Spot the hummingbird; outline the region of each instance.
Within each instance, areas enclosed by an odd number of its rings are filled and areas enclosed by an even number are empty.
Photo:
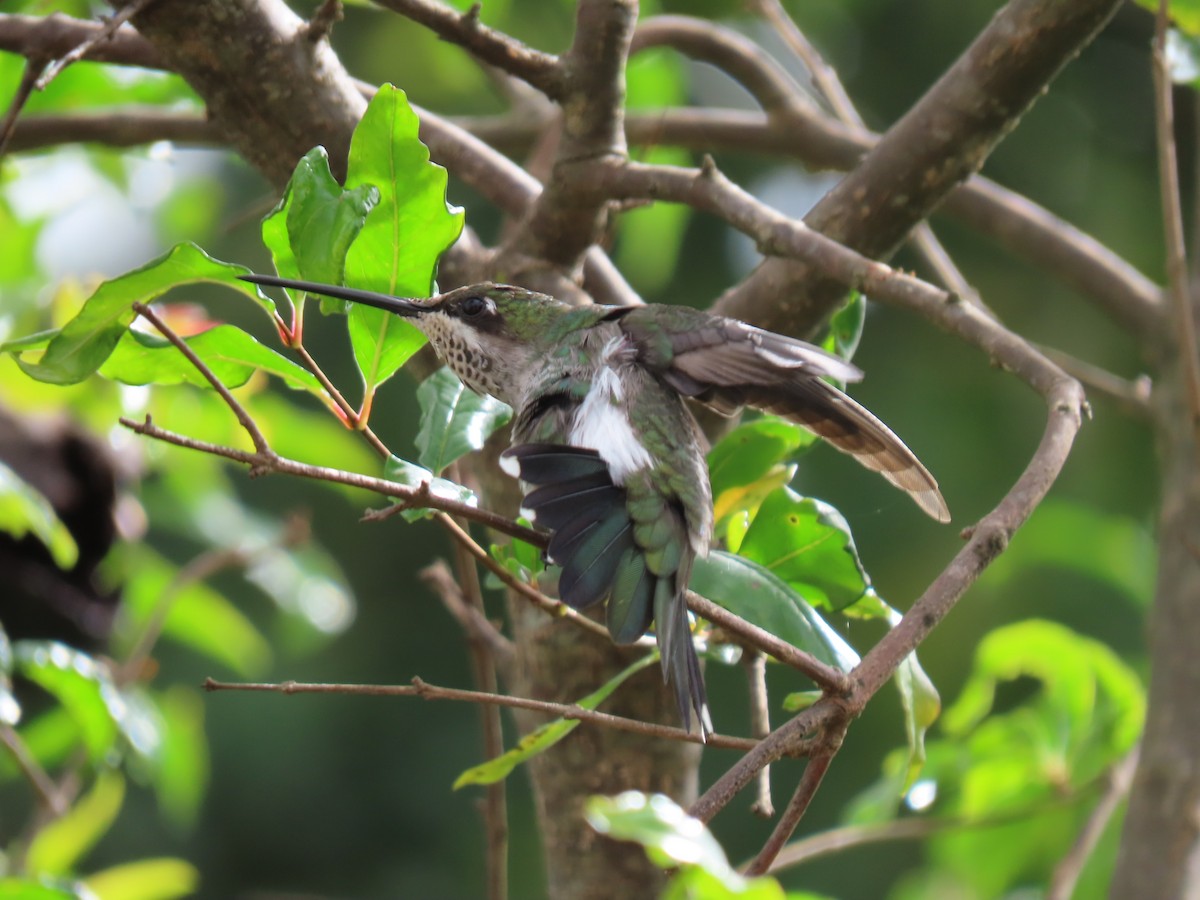
[[[365,304],[404,317],[427,336],[438,355],[470,390],[500,399],[514,409],[511,446],[501,454],[500,465],[524,485],[523,514],[550,534],[545,559],[561,568],[559,596],[568,606],[583,611],[607,599],[606,626],[617,644],[635,643],[653,624],[665,681],[672,683],[684,729],[690,732],[693,714],[702,740],[713,731],[701,669],[692,639],[685,596],[694,559],[708,552],[713,530],[713,508],[703,437],[685,397],[729,417],[748,405],[805,426],[909,494],[921,509],[940,522],[949,522],[949,510],[931,473],[882,421],[825,379],[855,382],[864,374],[855,366],[811,344],[681,305],[573,306],[544,294],[505,284],[477,283],[424,299],[409,299],[339,286],[261,275],[246,275],[243,280]]]

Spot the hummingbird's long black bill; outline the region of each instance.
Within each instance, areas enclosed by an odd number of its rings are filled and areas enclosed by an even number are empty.
[[[412,317],[426,311],[426,307],[409,299],[390,296],[385,294],[346,287],[266,275],[251,274],[237,277],[241,280],[264,286],[282,287],[358,303],[391,312],[401,316]]]

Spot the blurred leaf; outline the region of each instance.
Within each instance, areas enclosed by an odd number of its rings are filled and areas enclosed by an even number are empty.
[[[739,616],[814,656],[821,661],[849,672],[859,661],[858,655],[820,616],[805,600],[774,574],[749,559],[721,551],[713,551],[705,558],[698,558],[695,563],[690,584],[691,589],[714,601]]]
[[[516,747],[486,762],[465,771],[456,779],[453,786],[455,790],[471,784],[490,784],[503,780],[519,765],[552,747],[568,735],[580,724],[580,720],[560,718],[542,725],[520,739]],[[657,650],[627,666],[596,691],[577,701],[575,705],[593,711],[623,683],[635,674],[658,660],[659,655]]]
[[[726,893],[703,892],[697,896],[726,896],[783,899],[783,891],[773,879],[759,879],[750,883],[737,873],[730,865],[720,845],[702,822],[690,816],[671,799],[661,794],[646,794],[639,791],[628,791],[614,797],[593,796],[586,802],[585,815],[589,824],[598,832],[616,840],[631,841],[642,845],[653,863],[663,868],[679,866],[696,867],[714,878]],[[766,888],[763,882],[773,886],[773,890]],[[665,896],[673,896],[669,888]],[[691,894],[673,894],[682,897]]]
[[[870,581],[863,568],[846,521],[836,509],[820,500],[802,497],[785,486],[773,492],[762,503],[738,549],[740,555],[760,564],[787,583],[810,603],[837,611],[859,600],[870,587]]]
[[[36,834],[29,846],[26,858],[26,870],[37,874],[68,875],[83,857],[110,828],[121,808],[125,792],[125,781],[119,772],[101,769],[92,788],[63,816],[49,823]]]
[[[168,600],[170,607],[163,625],[163,636],[190,648],[223,665],[241,676],[250,676],[263,672],[271,657],[270,647],[252,623],[222,595],[201,581],[175,584],[179,569],[145,545],[126,547],[123,574],[123,608],[126,614],[126,640],[132,642],[141,633],[168,591],[173,591]]]
[[[155,698],[164,726],[164,739],[159,758],[159,765],[154,775],[154,783],[160,807],[169,820],[180,826],[189,826],[194,823],[208,784],[210,770],[207,740],[204,731],[204,703],[196,692],[180,685],[173,685]]]
[[[190,895],[196,891],[199,881],[199,873],[194,866],[183,860],[165,857],[140,860],[112,867],[90,875],[84,881],[85,886],[99,900],[169,900]]]
[[[513,575],[525,583],[534,583],[537,576],[546,569],[541,549],[515,538],[503,544],[491,544],[489,549],[491,556]],[[484,584],[491,589],[504,590],[504,585],[494,573],[488,571]],[[522,524],[528,523],[522,519]]]
[[[430,163],[428,150],[418,139],[419,123],[403,92],[384,84],[372,99],[352,138],[346,183],[347,191],[373,184],[380,198],[345,257],[345,283],[357,288],[382,292],[393,296],[428,297],[432,291],[438,257],[458,238],[463,226],[463,211],[448,207],[445,198],[448,173],[441,167]],[[387,379],[426,341],[423,335],[398,316],[360,305],[352,305],[348,315],[351,343],[368,392]]]
[[[423,381],[416,391],[421,410],[420,428],[416,438],[420,464],[435,473],[441,473],[449,465],[469,452],[482,448],[488,437],[510,420],[513,410],[507,405],[489,396],[477,394],[469,389],[445,366]]]
[[[74,566],[78,558],[78,549],[73,537],[59,518],[48,500],[5,464],[0,461],[0,530],[19,540],[29,533],[37,537],[48,550],[56,565],[61,569],[68,570]]]
[[[1144,713],[1144,693],[1137,675],[1105,645],[1054,622],[1033,619],[994,629],[977,646],[973,671],[952,707],[945,712],[943,727],[952,735],[962,735],[978,725],[991,709],[997,682],[1026,676],[1042,681],[1045,698],[1063,717],[1069,729],[1063,738],[1077,738],[1094,723],[1115,726],[1119,749],[1128,749],[1139,731]],[[1107,723],[1095,722],[1100,700],[1112,701],[1114,718]]]
[[[631,57],[627,66],[626,108],[631,109],[664,108],[682,105],[687,103],[687,74],[685,66],[678,56],[663,48],[649,48]]]
[[[1061,500],[1048,500],[1039,506],[1005,553],[1001,555],[985,574],[985,583],[1000,587],[1011,583],[1012,578],[1034,566],[1051,566],[1094,578],[1123,592],[1143,608],[1148,606],[1153,595],[1156,569],[1156,543],[1148,530],[1132,519]]]
[[[41,230],[41,221],[27,222],[18,219],[5,199],[0,196],[0,235],[4,235],[4,252],[0,254],[0,286],[8,284],[17,284],[32,279],[38,272],[36,258],[36,248],[39,234]]]
[[[0,878],[0,900],[90,900],[73,887],[55,884],[53,879]]]
[[[786,695],[782,703],[783,709],[788,712],[799,712],[812,706],[823,696],[823,692],[818,690],[793,692]]]
[[[184,338],[185,342],[227,387],[234,388],[244,385],[257,369],[276,376],[289,388],[307,391],[321,398],[325,396],[324,389],[312,373],[261,343],[248,333],[233,325],[218,325],[199,334]],[[120,339],[112,354],[99,370],[101,375],[131,385],[155,384],[166,385],[186,383],[205,388],[212,386],[189,360],[167,340],[158,335],[129,330]]]
[[[941,710],[941,699],[932,681],[922,668],[914,651],[901,662],[893,677],[899,691],[904,715],[905,730],[909,753],[905,777],[900,793],[907,793],[912,787],[921,771],[926,759],[925,735],[930,726],[937,720]]]
[[[384,477],[388,480],[411,487],[419,487],[424,484],[428,484],[430,493],[434,496],[466,503],[475,506],[478,502],[476,495],[469,489],[455,482],[435,476],[427,469],[392,455],[385,464]],[[420,507],[412,507],[401,511],[402,517],[411,522],[432,516],[432,510]]]
[[[14,645],[16,671],[51,694],[69,714],[79,729],[82,741],[92,761],[100,761],[114,749],[119,732],[119,721],[124,712],[124,703],[105,668],[88,655],[58,642],[23,640]]]
[[[18,363],[26,374],[40,381],[60,385],[77,383],[96,371],[108,358],[136,316],[132,306],[134,302],[148,303],[173,287],[194,282],[211,282],[226,285],[262,304],[263,294],[249,284],[237,280],[237,276],[250,271],[244,267],[217,261],[192,244],[183,242],[166,254],[140,268],[101,284],[85,303],[82,309],[52,338],[38,362],[30,362],[18,357]]]
[[[67,711],[62,706],[54,706],[23,723],[20,729],[20,736],[27,749],[43,768],[48,770],[60,764],[80,746],[80,729]],[[7,755],[0,755],[0,780],[23,776],[15,762]]]

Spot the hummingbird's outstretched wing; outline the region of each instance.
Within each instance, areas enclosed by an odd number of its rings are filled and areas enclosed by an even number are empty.
[[[676,390],[728,416],[747,405],[799,422],[912,496],[924,511],[940,522],[948,522],[951,516],[933,476],[909,449],[881,420],[823,378],[857,382],[862,376],[860,369],[810,344],[750,326],[746,323],[682,307],[644,307],[631,309],[619,317],[620,326],[638,348],[639,361]]]
[[[608,465],[598,451],[560,444],[532,443],[514,446],[501,454],[501,466],[529,487],[521,508],[534,524],[552,532],[546,555],[550,562],[563,567],[559,582],[559,597],[574,609],[586,609],[607,598],[606,625],[616,643],[634,643],[655,623],[664,677],[674,688],[684,729],[689,731],[693,712],[698,720],[702,737],[713,731],[701,669],[692,640],[683,594],[694,558],[682,510],[648,482],[636,479],[625,485],[615,485]]]

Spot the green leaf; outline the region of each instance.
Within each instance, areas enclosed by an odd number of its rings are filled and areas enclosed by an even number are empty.
[[[492,557],[523,582],[532,584],[546,568],[541,549],[515,538],[503,544],[491,544],[489,549]],[[485,580],[486,587],[501,590],[505,589],[503,583],[490,570]],[[528,524],[526,520],[521,519],[522,524]]]
[[[870,589],[870,581],[861,563],[847,523],[837,510],[820,500],[802,497],[785,486],[775,491],[764,500],[738,548],[738,554],[758,563],[786,582],[811,604],[838,611],[858,600]]]
[[[416,438],[420,464],[435,473],[441,473],[449,465],[469,452],[480,449],[491,434],[508,422],[512,414],[510,406],[489,396],[480,395],[470,390],[447,368],[443,367],[424,381],[416,391],[421,410],[420,428]]]
[[[385,464],[384,477],[391,481],[411,487],[420,487],[425,484],[429,484],[429,491],[433,496],[465,503],[475,506],[478,502],[476,495],[469,489],[455,482],[438,477],[427,469],[392,455]],[[401,515],[409,522],[430,517],[433,513],[428,508],[412,507],[402,511]]]
[[[126,619],[127,640],[131,643],[139,635],[166,597],[170,605],[163,627],[163,636],[190,648],[244,676],[260,674],[270,662],[271,653],[268,643],[251,622],[221,594],[202,582],[174,583],[178,573],[177,567],[144,545],[128,548],[122,601]]]
[[[743,888],[746,882],[730,865],[721,846],[702,822],[690,816],[671,799],[661,794],[648,794],[638,791],[627,791],[614,797],[593,796],[586,802],[585,815],[590,826],[600,833],[618,840],[632,841],[643,846],[651,860],[660,867],[695,866],[718,878],[725,887],[737,890]]]
[[[166,817],[179,826],[186,827],[194,824],[208,784],[210,768],[207,742],[204,731],[204,704],[197,692],[175,684],[154,698],[163,726],[163,739],[153,780],[160,808]]]
[[[708,460],[714,505],[722,503],[722,495],[733,488],[749,485],[758,481],[777,465],[794,457],[799,450],[814,443],[817,437],[801,427],[776,416],[763,416],[737,426],[724,436],[708,454]]]
[[[452,785],[455,790],[471,784],[491,784],[504,779],[519,765],[555,745],[569,734],[580,724],[580,720],[560,718],[539,727],[523,737],[514,748],[484,763],[464,771]],[[658,660],[660,655],[656,650],[628,666],[604,684],[596,691],[577,701],[576,705],[593,711],[623,683],[635,674]]]
[[[121,809],[125,792],[125,782],[120,773],[110,770],[101,770],[92,788],[63,816],[45,826],[34,838],[30,844],[26,858],[26,870],[41,875],[68,875],[97,841],[106,834]]]
[[[193,865],[181,859],[164,857],[145,859],[111,867],[91,875],[84,880],[84,884],[98,900],[172,900],[194,894],[199,883],[199,873]]]
[[[307,280],[339,285],[343,282],[347,251],[362,229],[368,214],[380,199],[379,191],[373,184],[359,183],[354,188],[344,190],[331,175],[326,150],[318,146],[305,155],[296,166],[283,201],[286,212],[287,232],[291,249],[295,256],[300,277]]]
[[[803,650],[825,663],[849,672],[859,661],[858,654],[837,634],[805,600],[774,574],[751,560],[722,551],[713,551],[705,558],[697,558],[689,587],[750,622]]]
[[[0,878],[0,900],[88,900],[73,887],[56,885],[49,879],[36,880],[23,878]]]
[[[78,383],[101,367],[109,357],[136,316],[132,306],[134,302],[148,303],[172,288],[186,283],[211,282],[226,285],[260,303],[264,303],[264,297],[258,289],[236,278],[249,272],[245,267],[221,262],[209,256],[193,244],[183,243],[145,266],[101,284],[85,303],[81,310],[50,341],[40,359],[34,363],[17,356],[17,362],[26,374],[42,382],[61,385]]]
[[[73,537],[59,518],[48,500],[6,465],[0,462],[0,530],[19,540],[30,532],[45,545],[56,565],[61,569],[68,570],[74,566],[78,558],[78,549]]]
[[[1156,567],[1156,547],[1153,535],[1141,524],[1127,517],[1109,514],[1095,508],[1059,500],[1049,500],[1041,504],[1021,531],[1020,535],[986,572],[984,583],[999,588],[1010,585],[1013,578],[1037,565],[1067,570],[1098,580],[1122,592],[1140,606],[1147,607],[1153,595]]]
[[[185,342],[227,387],[234,388],[244,385],[257,369],[275,375],[290,388],[308,391],[318,397],[325,398],[325,391],[312,373],[261,343],[248,333],[233,325],[219,325],[196,335],[185,338]],[[168,341],[158,335],[129,330],[125,332],[109,358],[99,370],[101,375],[131,385],[155,384],[164,385],[186,383],[209,389],[210,384],[191,362]]]
[[[119,722],[124,713],[124,702],[113,683],[106,668],[86,654],[60,643],[51,641],[19,641],[14,648],[16,671],[54,696],[78,726],[82,741],[92,761],[100,761],[114,749],[119,732]]]
[[[621,215],[614,261],[621,272],[644,294],[652,294],[664,290],[678,269],[678,261],[687,227],[691,219],[691,206],[674,203],[653,202],[632,209]],[[693,158],[687,151],[672,147],[655,147],[642,154],[645,163],[668,166],[688,166]],[[633,59],[642,59],[641,54]]]
[[[80,747],[80,729],[67,711],[60,706],[54,706],[22,724],[20,731],[21,738],[30,753],[44,769],[48,770],[61,764]],[[2,755],[0,759],[0,780],[23,776],[19,768],[9,755]]]
[[[345,257],[345,283],[351,286],[396,296],[425,297],[432,293],[437,260],[462,232],[463,211],[450,208],[446,202],[447,171],[429,161],[428,149],[418,139],[419,122],[402,91],[386,84],[376,93],[351,139],[346,190],[372,185],[379,190],[379,200]],[[387,379],[426,341],[422,335],[401,317],[360,305],[352,305],[348,316],[352,346],[368,392]]]
[[[935,685],[919,664],[915,651],[901,662],[894,675],[894,680],[900,693],[909,753],[904,780],[901,792],[906,794],[916,781],[926,760],[925,735],[930,726],[937,720],[941,710],[941,701]]]
[[[860,291],[852,291],[848,301],[831,317],[828,334],[822,344],[822,348],[848,361],[852,360],[861,339],[865,322],[866,306],[865,297]]]

